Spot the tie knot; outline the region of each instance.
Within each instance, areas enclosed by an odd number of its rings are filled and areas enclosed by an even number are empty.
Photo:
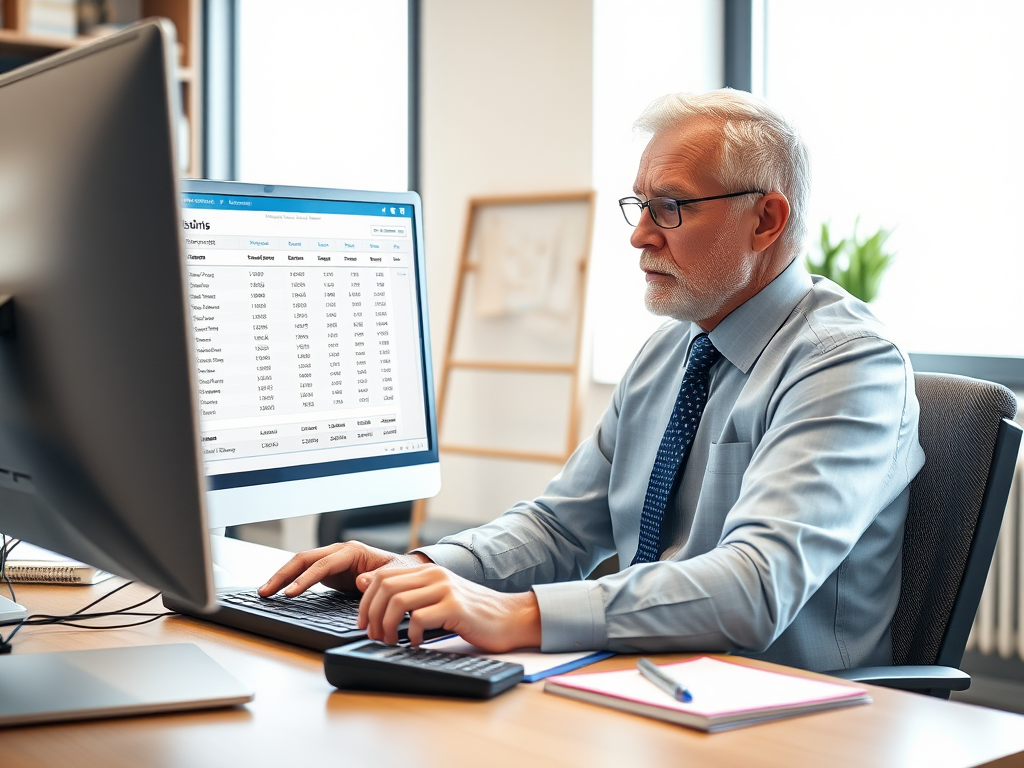
[[[689,359],[687,365],[687,373],[695,373],[706,372],[721,357],[721,353],[717,350],[707,334],[700,334],[695,339],[691,347]]]

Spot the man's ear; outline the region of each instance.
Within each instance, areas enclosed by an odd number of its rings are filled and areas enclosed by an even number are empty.
[[[763,196],[756,204],[755,209],[758,220],[752,236],[752,250],[759,253],[764,251],[774,244],[783,231],[789,219],[790,213],[790,206],[788,200],[782,193],[773,191]]]

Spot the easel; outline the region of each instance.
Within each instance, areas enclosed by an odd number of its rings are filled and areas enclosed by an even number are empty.
[[[595,193],[591,190],[572,192],[493,197],[477,197],[470,200],[445,351],[441,368],[437,399],[437,418],[440,452],[492,458],[563,464],[575,449],[577,445],[581,412],[583,378],[581,372],[583,329],[586,289],[594,217]],[[467,277],[481,267],[478,261],[472,258],[475,225],[482,210],[496,206],[523,206],[586,203],[588,213],[584,240],[585,245],[578,257],[575,301],[577,309],[573,359],[564,363],[541,361],[512,361],[460,358],[453,357],[460,325],[463,321]],[[451,374],[454,369],[499,372],[514,374],[541,374],[570,377],[571,383],[566,435],[563,452],[520,450],[446,443],[440,437],[443,431]],[[410,531],[410,549],[419,546],[419,533],[426,514],[426,500],[417,500],[413,506]]]

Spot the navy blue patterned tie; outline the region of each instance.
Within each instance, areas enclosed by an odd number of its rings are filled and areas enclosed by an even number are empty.
[[[660,544],[662,525],[669,500],[676,479],[684,465],[698,427],[708,396],[709,370],[721,356],[706,334],[700,334],[694,340],[680,390],[667,428],[661,442],[650,478],[640,522],[639,546],[631,565],[657,561],[661,552]]]

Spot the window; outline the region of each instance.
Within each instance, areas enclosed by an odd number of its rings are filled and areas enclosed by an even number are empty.
[[[766,0],[764,84],[766,99],[800,128],[812,152],[813,176],[809,226],[814,237],[821,222],[831,220],[834,232],[848,233],[859,215],[863,233],[881,226],[895,229],[889,243],[898,256],[884,280],[874,310],[910,352],[1024,356],[1019,306],[1024,277],[1024,256],[1018,232],[1020,179],[1024,177],[1024,144],[1021,140],[1020,31],[1024,26],[1024,4],[987,0],[973,2],[895,3],[884,0],[863,0],[857,3],[824,3],[813,0]]]
[[[259,183],[370,189],[405,190],[409,185],[409,73],[408,0],[376,0],[372,3],[336,0],[294,0],[286,4],[269,0],[245,0],[237,3],[237,180]]]

